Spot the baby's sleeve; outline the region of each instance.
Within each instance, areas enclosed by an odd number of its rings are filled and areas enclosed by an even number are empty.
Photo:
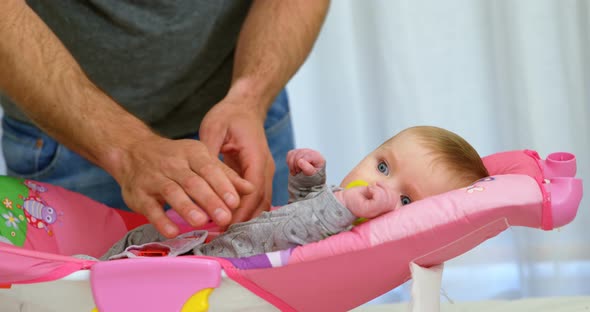
[[[320,191],[326,182],[326,168],[325,166],[320,169],[314,174],[310,176],[306,176],[301,172],[295,175],[296,176],[289,175],[288,185],[289,199],[288,203],[292,203],[304,199],[311,193]]]

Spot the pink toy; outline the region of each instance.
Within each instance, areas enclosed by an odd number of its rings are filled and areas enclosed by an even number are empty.
[[[64,249],[38,251],[34,243],[29,250],[0,242],[0,284],[36,283],[58,279],[72,273],[89,271],[94,303],[99,311],[200,311],[195,304],[211,304],[212,310],[224,310],[236,294],[224,285],[238,283],[247,294],[254,294],[283,311],[347,311],[398,286],[410,278],[409,263],[414,262],[421,266],[428,267],[442,263],[468,251],[511,226],[523,226],[548,230],[566,225],[574,219],[582,196],[582,180],[575,178],[576,162],[574,155],[567,153],[554,153],[542,160],[535,151],[526,150],[493,154],[482,159],[492,176],[478,181],[467,187],[421,200],[357,226],[348,232],[341,233],[319,242],[284,251],[240,259],[225,259],[212,257],[152,258],[129,259],[98,263],[59,255]],[[79,242],[87,239],[101,237],[100,246],[104,249],[115,241],[114,237],[101,235],[112,230],[104,223],[98,225],[85,223],[85,227],[77,227],[80,235],[55,238],[69,241],[54,246],[68,246],[67,252],[98,254],[96,246],[80,246]],[[124,229],[123,222],[109,222],[108,226]],[[158,304],[150,304],[150,298],[158,296]],[[76,209],[97,209],[101,207],[77,207]],[[68,209],[62,209],[64,217],[70,214]],[[242,308],[248,305],[240,295]],[[207,229],[216,230],[215,225],[209,225]],[[78,218],[85,218],[85,213],[80,212]],[[53,226],[56,237],[60,232]]]
[[[548,230],[565,225],[572,221],[576,214],[582,195],[582,180],[573,178],[576,173],[576,160],[574,154],[563,152],[549,154],[546,160],[542,160],[539,156],[537,152],[529,150],[524,151],[515,151],[499,153],[483,158],[484,163],[488,169],[490,175],[504,174],[508,173],[521,174],[527,175],[533,177],[539,184],[544,197],[543,204],[543,217],[542,228]]]
[[[194,258],[184,257],[170,258],[161,257],[157,258],[140,258],[133,261],[121,261],[101,262],[94,265],[91,271],[91,281],[94,297],[99,311],[181,311],[187,300],[204,289],[211,289],[219,287],[221,279],[221,267],[218,262],[208,259],[200,259],[196,262]],[[154,300],[154,298],[166,298],[166,300]]]

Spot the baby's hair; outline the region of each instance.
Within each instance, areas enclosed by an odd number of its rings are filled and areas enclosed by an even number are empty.
[[[458,135],[448,130],[442,128],[431,126],[416,126],[404,130],[397,135],[409,134],[416,137],[426,148],[430,149],[433,157],[433,165],[438,166],[442,166],[451,172],[455,178],[452,182],[455,188],[465,187],[480,179],[487,177],[489,174],[480,156],[474,148],[464,139]]]

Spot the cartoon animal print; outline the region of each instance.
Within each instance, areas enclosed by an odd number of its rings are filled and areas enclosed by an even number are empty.
[[[494,181],[495,179],[494,177],[490,176],[491,177],[486,177],[478,180],[473,184],[480,182],[487,182]]]
[[[57,221],[58,215],[57,211],[52,207],[48,206],[44,200],[40,197],[40,193],[47,192],[46,188],[27,179],[24,184],[30,189],[29,197],[25,198],[22,207],[28,224],[37,229],[44,229],[50,236],[54,233],[49,229],[49,225],[53,224]]]
[[[47,225],[55,223],[57,220],[57,213],[53,207],[46,206],[44,202],[40,201],[36,198],[29,198],[24,201],[23,208],[28,223],[32,225],[35,228],[45,228],[48,232]]]
[[[480,192],[485,190],[485,188],[477,185],[471,185],[466,188],[467,193],[471,193],[470,194],[476,191]]]
[[[485,188],[484,187],[477,184],[477,183],[482,182],[488,182],[493,181],[496,179],[493,177],[487,177],[478,180],[471,185],[465,188],[466,192],[470,194],[476,191],[479,192],[481,192],[485,190]]]
[[[31,191],[37,194],[40,193],[45,192],[48,190],[43,186],[38,184],[33,181],[29,180],[25,180],[24,183],[29,189]]]

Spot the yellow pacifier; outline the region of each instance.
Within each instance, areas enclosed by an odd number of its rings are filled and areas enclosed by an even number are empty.
[[[348,189],[361,186],[367,186],[369,185],[366,181],[362,180],[356,180],[352,181],[346,185],[345,189]],[[353,223],[354,226],[358,225],[367,221],[369,220],[365,218],[357,218]]]
[[[366,181],[362,180],[355,180],[351,182],[346,185],[345,189],[349,189],[354,187],[363,186],[367,186],[369,185]]]

